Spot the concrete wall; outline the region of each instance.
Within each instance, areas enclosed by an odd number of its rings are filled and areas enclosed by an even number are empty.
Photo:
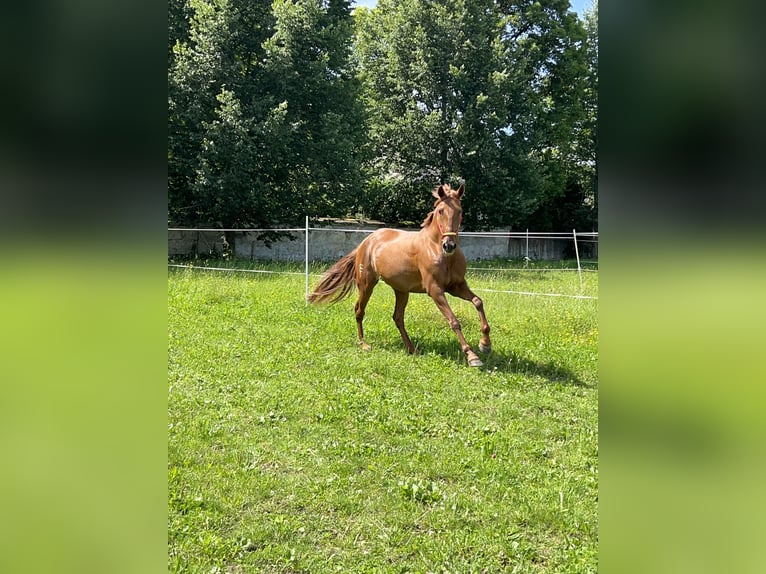
[[[305,231],[290,233],[294,240],[284,239],[268,242],[257,238],[261,234],[248,232],[228,233],[230,245],[228,249],[238,258],[245,259],[287,261],[303,261],[305,256]],[[362,226],[344,222],[319,229],[314,227],[310,232],[309,260],[334,261],[354,249],[368,234],[359,231],[371,230],[369,225]],[[490,259],[494,258],[521,259],[526,255],[526,238],[495,236],[476,236],[461,234],[459,241],[467,260]],[[220,255],[224,252],[223,232],[184,231],[168,231],[168,256]],[[574,247],[572,239],[549,239],[529,238],[529,257],[533,260],[554,260],[574,258]],[[597,242],[578,241],[579,256],[584,259],[597,258]]]

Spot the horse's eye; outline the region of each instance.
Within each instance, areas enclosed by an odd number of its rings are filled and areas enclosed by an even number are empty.
[[[440,208],[439,210],[439,214],[442,215],[443,215],[444,210],[442,209],[444,208]]]

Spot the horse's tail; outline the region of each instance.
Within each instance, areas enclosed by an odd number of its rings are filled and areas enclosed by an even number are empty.
[[[355,273],[357,248],[336,262],[323,276],[319,283],[307,298],[310,303],[336,303],[349,295],[353,290],[355,286]]]

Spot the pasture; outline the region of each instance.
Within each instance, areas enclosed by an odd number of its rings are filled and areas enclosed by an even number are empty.
[[[305,306],[303,277],[296,275],[235,273],[168,269],[169,350],[168,453],[168,567],[170,572],[229,573],[264,572],[423,572],[596,572],[598,538],[597,301],[507,294],[501,290],[580,293],[576,271],[507,271],[503,262],[469,263],[468,283],[483,300],[492,332],[493,354],[481,356],[485,367],[469,368],[455,336],[432,301],[426,295],[412,295],[406,314],[407,328],[419,354],[407,355],[392,317],[394,293],[381,282],[366,308],[365,333],[371,352],[358,348],[353,308],[356,294],[332,307]],[[448,298],[470,344],[476,348],[480,336],[478,314],[469,302]],[[598,273],[584,273],[582,293],[597,297]],[[302,271],[299,265],[271,264],[269,270]],[[328,264],[311,269],[319,274]]]

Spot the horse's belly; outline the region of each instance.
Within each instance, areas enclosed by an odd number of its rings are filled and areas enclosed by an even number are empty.
[[[420,275],[414,276],[393,274],[388,276],[381,275],[381,279],[395,290],[408,292],[421,293],[425,292]]]
[[[417,263],[416,251],[412,247],[410,234],[396,230],[384,230],[393,232],[384,236],[385,242],[378,243],[373,250],[373,265],[379,278],[396,290],[411,292],[424,292],[423,282]]]
[[[400,291],[415,292],[424,292],[423,281],[420,271],[415,262],[410,258],[401,256],[397,259],[390,259],[378,266],[378,272],[379,276],[382,280],[393,288]]]

